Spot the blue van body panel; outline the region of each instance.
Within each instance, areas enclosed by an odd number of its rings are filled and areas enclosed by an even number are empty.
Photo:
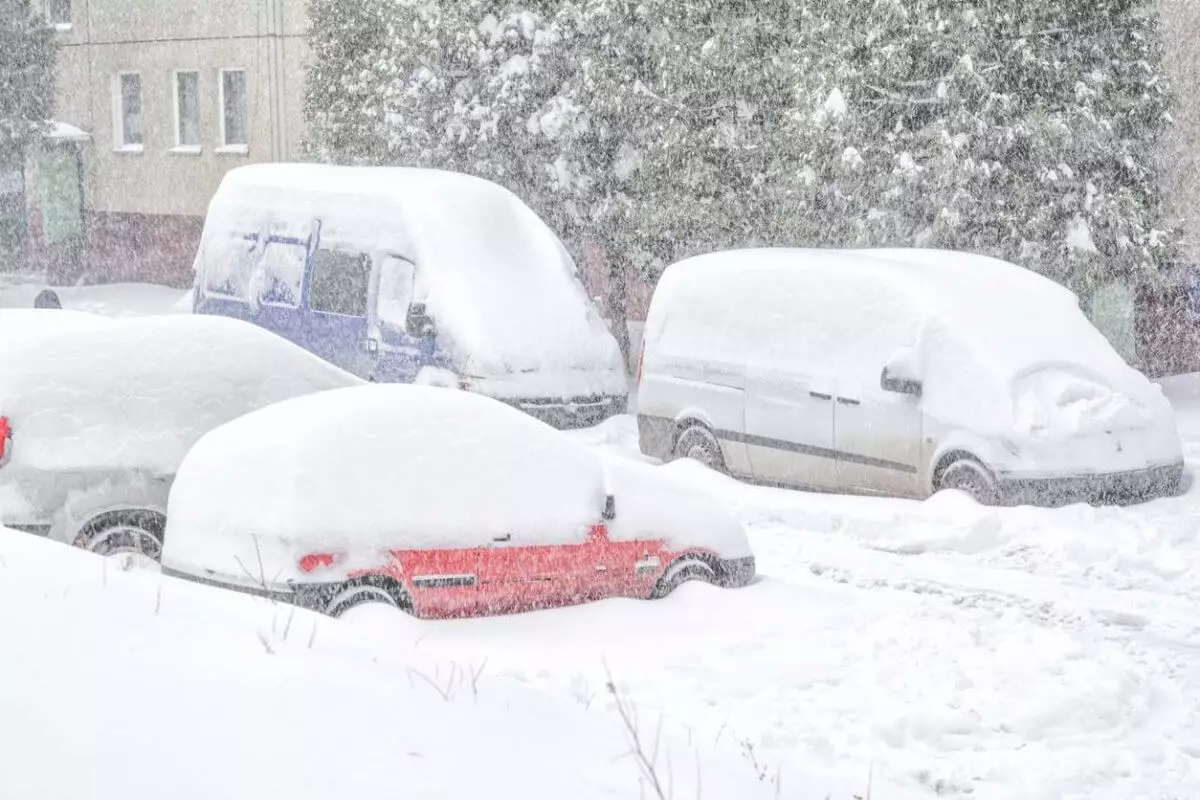
[[[415,381],[422,368],[429,366],[458,373],[453,359],[437,347],[436,339],[417,339],[397,326],[379,323],[379,340],[372,342],[366,308],[362,317],[313,310],[310,301],[313,261],[320,229],[315,227],[313,235],[306,239],[264,233],[245,235],[259,250],[270,244],[305,248],[304,273],[297,303],[276,287],[265,287],[255,301],[209,293],[203,283],[203,275],[197,276],[193,305],[193,313],[223,316],[244,320],[277,334],[360,378],[381,382],[407,383]],[[367,305],[373,305],[377,298],[370,296]]]

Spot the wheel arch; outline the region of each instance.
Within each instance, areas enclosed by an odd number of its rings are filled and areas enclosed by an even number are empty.
[[[154,506],[142,506],[126,504],[99,509],[90,512],[88,517],[77,525],[71,541],[77,546],[86,548],[94,537],[108,528],[120,524],[131,524],[156,535],[160,543],[164,541],[167,517],[165,510]]]
[[[373,572],[354,577],[340,584],[330,595],[330,600],[347,590],[357,587],[366,586],[381,589],[389,594],[396,603],[398,607],[404,610],[412,611],[414,607],[412,593],[398,578],[382,573]]]

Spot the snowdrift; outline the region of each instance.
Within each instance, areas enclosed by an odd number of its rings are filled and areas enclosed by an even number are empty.
[[[439,664],[413,655],[404,663],[379,663],[362,637],[366,629],[259,600],[142,572],[119,572],[109,560],[0,528],[0,606],[17,612],[0,614],[0,637],[7,653],[0,663],[0,797],[45,800],[214,800],[406,796],[435,800],[487,797],[497,800],[634,800],[647,796],[623,726],[616,719],[488,674],[482,656],[469,663]],[[670,773],[675,797],[767,799],[777,795],[742,762],[665,737],[658,749],[664,777]],[[642,734],[653,746],[655,730],[647,724]]]

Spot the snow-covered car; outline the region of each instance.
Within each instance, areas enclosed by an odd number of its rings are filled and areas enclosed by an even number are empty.
[[[336,615],[360,603],[376,602],[397,606],[425,618],[523,611],[608,597],[660,597],[693,578],[728,587],[744,585],[754,576],[754,561],[741,525],[713,502],[630,465],[610,470],[598,452],[506,404],[475,394],[439,388],[380,384],[301,397],[250,413],[204,435],[183,461],[171,493],[162,568],[166,573],[272,597]]]
[[[481,178],[442,170],[302,164],[256,164],[227,173],[210,204],[196,261],[195,312],[242,318],[282,335],[359,377],[382,383],[420,383],[455,386],[502,400],[561,428],[587,427],[626,410],[628,385],[620,348],[584,291],[571,256],[551,229],[511,191]]]
[[[1183,471],[1182,451],[1171,406],[1159,388],[1126,363],[1084,316],[1072,291],[1017,265],[977,255],[929,250],[832,251],[771,249],[715,253],[668,267],[656,289],[648,316],[639,372],[639,433],[642,452],[663,459],[694,457],[715,468],[759,482],[797,488],[925,497],[943,488],[961,489],[984,503],[1121,502],[1177,492]]]
[[[363,382],[285,340],[249,324],[223,318],[182,315],[114,320],[59,310],[17,312],[26,321],[39,314],[38,325],[11,326],[22,334],[5,338],[0,357],[0,516],[3,524],[85,547],[106,555],[134,554],[153,559],[160,553],[169,488],[177,467],[192,444],[208,430],[266,404],[312,392],[357,385]],[[5,311],[0,316],[0,331],[9,327]]]

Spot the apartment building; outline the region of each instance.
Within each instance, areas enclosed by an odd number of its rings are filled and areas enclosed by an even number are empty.
[[[307,60],[305,0],[42,0],[47,20],[59,31],[60,41],[56,119],[91,134],[80,160],[87,249],[84,259],[89,273],[102,280],[141,280],[187,284],[208,201],[227,170],[247,163],[298,159],[303,128],[303,83]]]

